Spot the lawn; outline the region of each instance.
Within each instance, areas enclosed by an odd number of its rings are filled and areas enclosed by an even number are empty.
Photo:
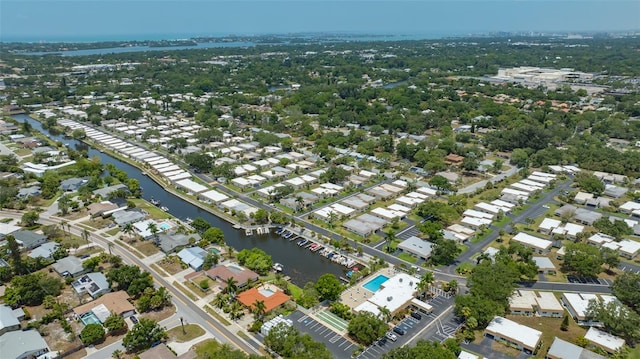
[[[113,236],[120,232],[120,228],[118,227],[116,227],[107,231],[106,232],[109,236]]]
[[[640,359],[640,345],[636,345],[636,347],[629,351],[628,357],[626,358],[631,359]]]
[[[575,342],[578,337],[582,336],[586,333],[585,329],[577,325],[575,321],[569,319],[569,328],[566,332],[561,330],[560,328],[563,318],[534,317],[513,315],[507,315],[506,318],[535,329],[542,332],[541,342],[541,346],[535,357],[543,359],[555,337],[571,342]]]
[[[302,288],[299,287],[291,283],[288,283],[288,288],[292,298],[296,301],[302,296],[303,292]]]
[[[156,246],[150,241],[137,241],[133,243],[133,247],[135,247],[135,248],[146,256],[150,256],[155,254],[159,252],[160,251],[157,246]]]
[[[148,213],[152,218],[157,219],[168,219],[173,217],[168,213],[155,206],[143,199],[130,199],[136,206],[138,208],[142,209]]]
[[[55,241],[65,248],[78,248],[79,246],[87,244],[87,241],[78,236],[70,234],[67,232],[68,233],[62,236],[63,237],[56,238],[56,240]]]
[[[186,324],[188,325],[174,327],[166,332],[168,336],[170,341],[175,341],[181,343],[190,341],[205,334],[204,329],[198,325],[194,324]]]
[[[463,275],[470,273],[474,266],[473,264],[466,262],[463,263],[459,265],[456,269],[456,273]]]
[[[190,281],[188,281],[184,282],[184,285],[190,289],[196,294],[201,297],[204,297],[211,293],[211,291],[214,285],[218,284],[213,281],[205,276],[201,276],[194,279],[194,282]],[[201,289],[199,285],[199,283],[204,280],[207,280],[209,284],[209,288],[206,290]]]
[[[208,339],[199,343],[194,346],[197,356],[200,358],[208,357],[208,353],[213,352],[217,350],[221,344],[214,339]]]
[[[156,262],[158,266],[168,273],[172,275],[176,274],[186,269],[182,265],[180,259],[176,256],[172,255],[164,258]]]
[[[418,259],[408,253],[404,252],[398,255],[398,258],[413,264],[413,262],[414,264],[417,260]]]

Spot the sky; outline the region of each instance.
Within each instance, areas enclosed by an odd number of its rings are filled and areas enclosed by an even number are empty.
[[[172,39],[194,36],[217,36],[233,34],[275,34],[309,32],[354,33],[400,35],[428,35],[432,37],[465,35],[500,31],[515,32],[527,31],[538,32],[599,32],[640,30],[640,0],[411,0],[348,0],[336,1],[302,0],[275,1],[269,0],[83,0],[60,1],[56,0],[0,0],[0,41],[82,41]]]

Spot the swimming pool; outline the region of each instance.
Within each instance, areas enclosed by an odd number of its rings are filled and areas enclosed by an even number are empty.
[[[218,255],[219,253],[220,255],[220,251],[218,249],[214,248],[210,248],[209,251],[210,253]]]
[[[377,291],[378,291],[382,284],[386,282],[389,278],[387,276],[380,274],[374,278],[363,285],[363,288],[375,293]]]
[[[171,225],[165,222],[161,222],[163,223],[158,224],[158,228],[163,231],[165,231],[171,228]]]
[[[97,316],[92,312],[90,312],[83,314],[80,318],[80,319],[85,326],[91,324],[101,324],[101,323]]]

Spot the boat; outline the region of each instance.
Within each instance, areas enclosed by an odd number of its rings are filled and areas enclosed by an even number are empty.
[[[298,244],[298,246],[303,246],[309,241],[305,239],[302,240],[296,244]]]
[[[309,245],[309,249],[313,251],[315,248],[319,246],[318,244],[314,243],[310,246]]]
[[[157,200],[153,198],[152,197],[149,201],[152,205],[159,206],[160,206],[160,201]]]
[[[273,270],[277,272],[282,272],[283,268],[283,265],[279,263],[275,263],[272,267]]]
[[[185,220],[186,223],[189,224],[193,223],[193,219],[189,217],[186,217]]]
[[[169,208],[165,206],[161,206],[160,209],[166,212],[170,211],[169,210]]]

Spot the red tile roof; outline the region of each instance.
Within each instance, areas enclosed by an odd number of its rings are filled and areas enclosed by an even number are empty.
[[[265,307],[265,312],[268,312],[277,307],[285,303],[290,300],[290,297],[279,290],[274,292],[268,296],[265,296],[259,289],[254,287],[250,289],[239,294],[236,298],[239,301],[244,305],[252,309],[254,304],[257,301],[264,301]],[[262,291],[264,292],[264,288]]]

